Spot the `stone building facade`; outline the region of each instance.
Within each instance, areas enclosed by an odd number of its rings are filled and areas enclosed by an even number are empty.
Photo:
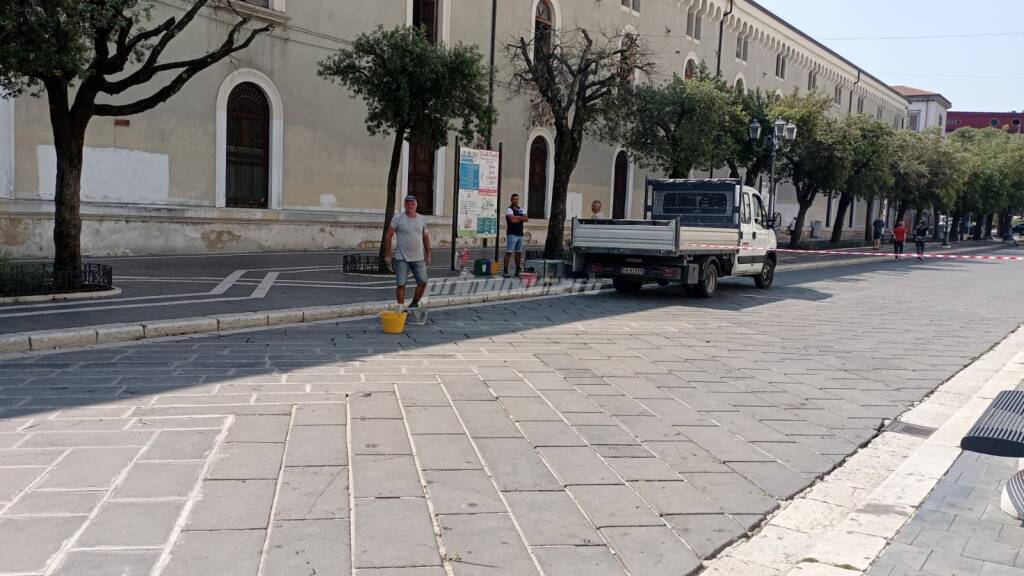
[[[90,255],[195,253],[374,248],[379,238],[391,141],[366,135],[363,104],[315,76],[317,62],[360,33],[381,26],[424,24],[439,42],[472,44],[489,55],[492,2],[485,0],[255,0],[240,4],[234,4],[258,20],[275,22],[276,29],[246,50],[195,77],[179,94],[155,110],[130,118],[94,118],[87,135],[83,189],[83,249]],[[492,141],[504,144],[503,195],[518,192],[531,215],[528,243],[542,242],[552,193],[554,130],[528,125],[526,103],[508,99],[500,84],[508,66],[499,47],[504,42],[534,33],[538,23],[557,29],[571,27],[639,33],[652,51],[659,70],[655,81],[692,70],[702,62],[735,85],[783,93],[816,90],[834,97],[836,114],[869,113],[899,127],[905,120],[908,102],[891,88],[750,0],[497,0],[498,121]],[[27,97],[0,101],[0,249],[17,256],[46,257],[52,253],[54,155],[45,100]],[[619,149],[592,141],[583,150],[570,187],[572,206],[587,206],[596,198],[623,217],[641,217],[645,173]],[[438,150],[406,145],[400,191],[418,195],[439,246],[447,245],[452,202],[454,144]],[[169,56],[187,56],[220,43],[236,16],[222,8],[210,8],[176,40]],[[782,186],[778,206],[787,221],[796,208],[791,191]],[[177,0],[157,0],[155,19],[182,9]],[[808,220],[826,221],[826,201],[821,201]]]

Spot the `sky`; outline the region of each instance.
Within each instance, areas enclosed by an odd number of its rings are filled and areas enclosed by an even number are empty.
[[[1024,110],[1024,0],[756,0],[764,7],[829,47],[861,68],[891,85],[906,85],[940,93],[953,103],[953,110],[1003,112]]]

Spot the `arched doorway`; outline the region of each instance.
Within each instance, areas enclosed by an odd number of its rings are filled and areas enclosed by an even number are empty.
[[[527,191],[527,211],[530,218],[542,219],[546,217],[546,203],[548,175],[548,146],[545,138],[538,136],[533,141],[530,149]]]
[[[697,73],[697,68],[695,62],[692,60],[687,60],[684,69],[684,80],[691,80],[695,78]]]
[[[226,193],[225,202],[227,207],[258,208],[268,208],[269,198],[270,140],[270,105],[266,95],[260,87],[250,81],[238,85],[230,93],[227,105]]]
[[[613,192],[612,205],[612,218],[617,219],[622,219],[626,218],[626,211],[628,192],[628,178],[629,164],[627,154],[623,151],[619,151],[616,156],[614,164]]]

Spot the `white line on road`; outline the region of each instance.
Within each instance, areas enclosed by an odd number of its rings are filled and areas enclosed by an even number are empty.
[[[257,299],[264,298],[272,287],[279,274],[278,272],[269,272],[263,279],[251,295],[250,298]]]
[[[227,276],[223,281],[210,291],[210,295],[220,295],[226,293],[234,283],[238,281],[246,272],[246,270],[236,270]]]

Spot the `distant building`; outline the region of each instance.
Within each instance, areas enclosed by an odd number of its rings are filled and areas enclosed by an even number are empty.
[[[922,132],[933,127],[938,127],[945,131],[948,123],[947,112],[952,106],[951,102],[939,93],[931,92],[917,88],[907,86],[897,85],[892,88],[907,99],[909,103],[906,128],[916,132]]]
[[[1022,129],[1022,120],[1024,120],[1024,113],[1012,112],[979,112],[951,111],[948,115],[948,121],[945,131],[951,132],[964,127],[983,128],[992,127],[1005,129],[1012,134],[1020,134]]]

